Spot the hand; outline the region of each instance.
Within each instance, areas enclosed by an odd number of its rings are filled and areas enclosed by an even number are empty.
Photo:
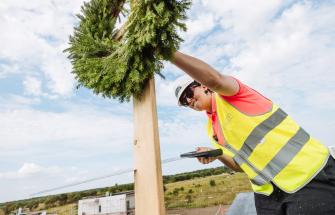
[[[203,164],[207,164],[212,162],[216,160],[219,157],[199,157],[197,158],[199,162]],[[199,147],[195,150],[198,152],[201,152],[213,150],[212,148],[204,147]]]

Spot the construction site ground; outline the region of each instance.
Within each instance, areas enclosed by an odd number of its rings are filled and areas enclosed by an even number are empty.
[[[202,208],[188,208],[168,210],[167,213],[167,215],[222,215],[226,214],[227,211],[230,205],[223,205],[221,206],[217,206]]]

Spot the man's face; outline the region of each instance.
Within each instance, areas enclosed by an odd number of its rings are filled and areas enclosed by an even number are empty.
[[[202,85],[200,86],[192,86],[185,90],[185,94],[183,93],[184,94],[183,103],[184,106],[187,106],[197,111],[202,111],[206,110],[207,111],[211,111],[211,94],[208,90],[208,88]],[[206,92],[207,90],[207,94]]]

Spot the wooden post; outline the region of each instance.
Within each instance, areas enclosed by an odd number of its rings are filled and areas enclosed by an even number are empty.
[[[165,215],[164,195],[163,186],[161,165],[159,137],[157,115],[156,107],[155,84],[153,77],[148,83],[143,92],[143,96],[139,99],[134,99],[134,125],[135,133],[134,138],[135,170],[134,174],[135,188],[135,215]]]

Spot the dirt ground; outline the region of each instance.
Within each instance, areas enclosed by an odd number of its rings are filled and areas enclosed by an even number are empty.
[[[227,211],[229,207],[229,205],[221,205],[223,206],[218,206],[203,208],[199,208],[181,209],[177,209],[169,210],[167,211],[167,215],[224,215]]]

